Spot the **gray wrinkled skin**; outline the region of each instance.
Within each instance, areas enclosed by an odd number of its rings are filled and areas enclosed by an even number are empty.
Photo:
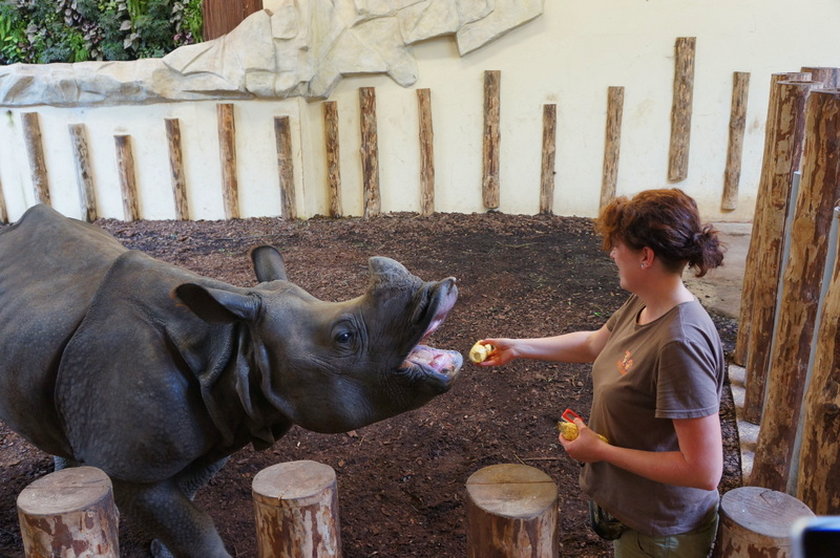
[[[64,217],[46,206],[36,206],[0,234],[0,419],[41,449],[57,457],[60,464],[98,466],[112,478],[119,508],[156,538],[155,556],[229,557],[209,516],[191,502],[195,491],[217,471],[231,453],[248,444],[266,449],[294,424],[317,432],[344,432],[414,409],[449,389],[462,366],[461,354],[419,344],[441,324],[458,297],[454,278],[425,283],[392,259],[377,257],[369,259],[370,280],[366,294],[344,302],[322,302],[287,280],[282,258],[274,248],[262,245],[251,253],[259,285],[244,289],[200,276],[127,249],[99,228]]]

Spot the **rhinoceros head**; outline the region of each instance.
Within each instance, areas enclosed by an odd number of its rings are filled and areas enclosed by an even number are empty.
[[[248,368],[249,379],[237,382],[237,390],[247,409],[255,383],[264,396],[286,418],[306,429],[322,432],[345,432],[417,408],[450,388],[462,365],[460,352],[432,348],[421,343],[441,325],[457,299],[456,280],[451,277],[437,282],[424,282],[399,263],[383,256],[369,259],[369,286],[364,296],[341,302],[330,302],[319,300],[288,280],[280,253],[270,247],[260,247],[251,252],[260,285],[247,291],[210,288],[194,284],[181,285],[175,290],[177,297],[202,319],[212,322],[244,322],[250,333],[251,364]]]

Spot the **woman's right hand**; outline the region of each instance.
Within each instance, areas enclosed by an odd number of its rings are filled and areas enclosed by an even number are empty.
[[[516,344],[514,339],[504,338],[487,338],[479,341],[479,343],[492,345],[494,348],[485,360],[477,364],[480,366],[500,366],[508,363],[518,357],[515,348]]]

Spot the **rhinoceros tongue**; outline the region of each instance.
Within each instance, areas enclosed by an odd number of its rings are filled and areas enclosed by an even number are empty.
[[[408,356],[403,366],[408,367],[412,365],[417,365],[429,368],[439,373],[446,373],[452,371],[458,367],[454,357],[450,352],[436,349],[425,345],[417,345]]]

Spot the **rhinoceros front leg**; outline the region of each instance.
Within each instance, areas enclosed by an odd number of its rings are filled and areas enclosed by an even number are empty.
[[[139,522],[145,531],[154,536],[157,540],[151,549],[155,558],[231,558],[224,548],[223,543],[209,515],[203,510],[196,506],[180,488],[176,479],[170,479],[159,483],[144,485],[114,481],[114,486],[119,506],[124,506],[135,520]]]

